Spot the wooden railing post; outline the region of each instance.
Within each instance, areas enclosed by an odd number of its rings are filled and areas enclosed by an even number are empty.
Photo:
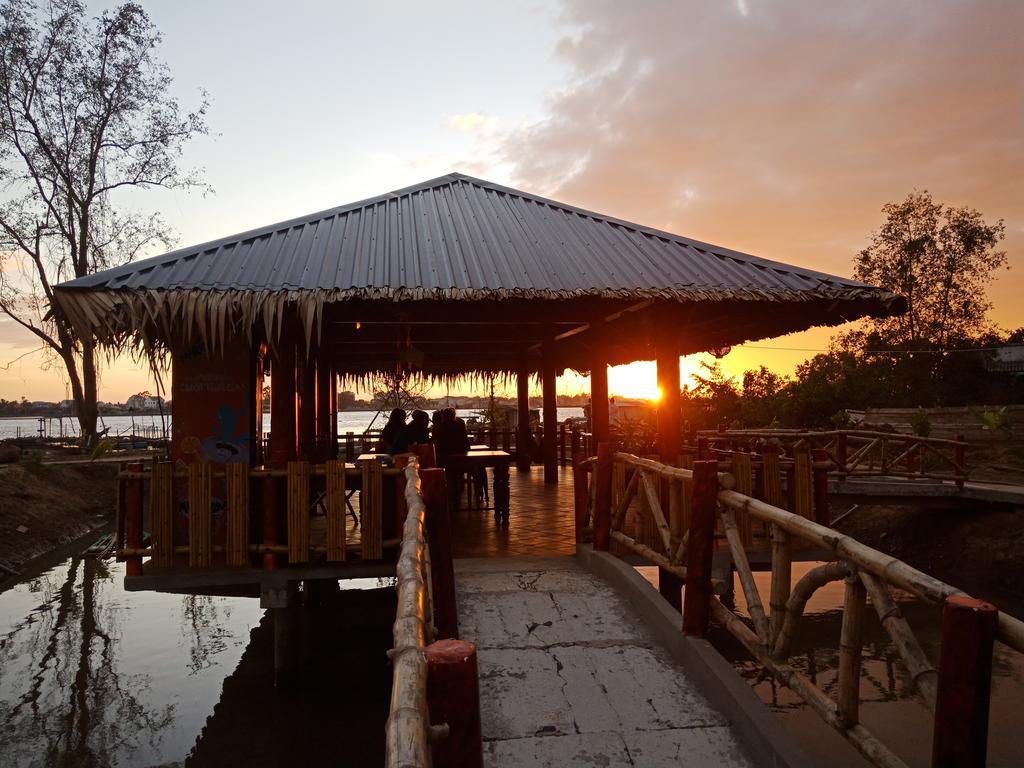
[[[962,490],[967,473],[966,462],[966,442],[963,434],[957,434],[955,438],[958,444],[955,448],[955,463],[958,476],[956,482],[956,486]]]
[[[448,725],[448,735],[432,744],[433,768],[480,768],[483,764],[482,733],[480,710],[479,680],[476,647],[473,643],[455,639],[445,639],[433,643],[424,649],[427,665],[427,696],[431,725]]]
[[[451,536],[451,530],[445,469],[431,468],[420,471],[422,493],[426,509],[425,520],[430,556],[430,569],[433,604],[433,615],[438,637],[442,639],[455,638],[459,635]]]
[[[813,519],[821,525],[831,526],[831,514],[829,505],[828,476],[829,467],[827,466],[829,459],[826,449],[817,448],[812,450],[812,475],[813,497]]]
[[[138,477],[128,478],[125,484],[125,549],[137,551],[142,549],[143,541],[143,498],[142,479]],[[126,558],[126,576],[141,576],[143,571],[141,555],[133,554]],[[126,468],[128,472],[140,474],[143,472],[143,465],[139,463],[129,463]]]
[[[993,646],[998,623],[998,610],[990,603],[961,595],[946,598],[943,609],[938,689],[934,722],[932,768],[984,768],[986,761]]]
[[[594,536],[593,547],[595,551],[608,551],[610,536],[611,521],[612,487],[615,447],[613,443],[600,443],[598,447],[597,462],[595,466],[595,475],[592,482],[596,483],[596,492],[594,508]]]
[[[581,464],[586,458],[580,452],[573,455],[573,479],[575,534],[575,540],[579,545],[583,540],[583,530],[586,526],[587,510],[589,499],[589,493],[587,473],[587,468]]]
[[[863,623],[866,600],[866,590],[856,572],[846,578],[840,642],[840,652],[838,682],[839,694],[838,698],[840,722],[844,728],[851,728],[859,722],[860,680]]]
[[[277,545],[277,507],[278,481],[269,472],[263,477],[262,488],[262,543],[264,547]],[[262,559],[264,570],[273,570],[277,568],[278,560],[276,553],[264,551]]]
[[[706,637],[710,615],[710,602],[712,595],[711,579],[715,522],[717,517],[718,467],[717,461],[696,461],[693,465],[692,509],[687,548],[687,574],[683,610],[683,633],[690,636]]]

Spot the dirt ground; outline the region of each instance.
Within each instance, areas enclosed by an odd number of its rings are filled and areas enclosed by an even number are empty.
[[[54,466],[30,462],[0,464],[0,581],[18,571],[29,561],[75,539],[113,519],[116,500],[116,465],[89,464],[72,466]]]

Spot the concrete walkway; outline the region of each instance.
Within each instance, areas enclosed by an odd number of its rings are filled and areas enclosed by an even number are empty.
[[[575,557],[455,560],[461,638],[477,643],[480,674],[482,718],[486,766],[747,766],[753,764],[726,718],[709,703],[624,598],[600,577],[584,569]]]

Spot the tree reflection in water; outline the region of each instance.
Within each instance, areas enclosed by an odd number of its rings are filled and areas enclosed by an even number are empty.
[[[111,585],[112,577],[105,561],[79,556],[31,581],[29,591],[42,596],[42,603],[0,640],[0,752],[5,766],[31,765],[102,766],[131,761],[132,755],[144,747],[157,751],[164,730],[174,719],[174,705],[155,707],[149,704],[150,678],[142,674],[123,674],[119,664],[122,613],[101,599],[103,590]]]
[[[216,598],[206,595],[183,595],[182,600],[182,616],[181,639],[188,642],[189,658],[189,673],[193,675],[214,665],[212,658],[227,649],[235,638],[235,634],[229,628],[232,611],[231,606]]]

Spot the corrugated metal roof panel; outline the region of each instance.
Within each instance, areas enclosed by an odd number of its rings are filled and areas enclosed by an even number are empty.
[[[626,295],[637,290],[661,292],[667,298],[701,290],[771,294],[796,292],[828,295],[852,289],[874,290],[856,281],[770,261],[586,211],[459,174],[451,174],[404,190],[97,273],[62,285],[62,289],[123,290],[318,290],[353,296],[368,290],[379,296],[399,292],[405,298],[444,296],[448,291],[467,298],[498,295],[504,292],[535,295]]]

